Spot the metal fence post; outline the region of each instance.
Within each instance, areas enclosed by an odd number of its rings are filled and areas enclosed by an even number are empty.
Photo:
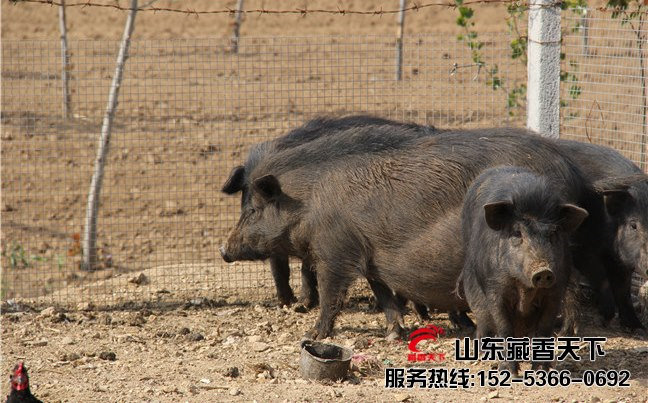
[[[530,4],[528,31],[528,59],[527,70],[528,76],[527,99],[527,127],[549,137],[559,137],[560,99],[560,64],[561,36],[560,3],[555,0],[535,0]]]

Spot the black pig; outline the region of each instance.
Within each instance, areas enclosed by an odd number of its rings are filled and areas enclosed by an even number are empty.
[[[560,139],[559,145],[568,152],[587,178],[603,195],[608,218],[608,223],[605,233],[608,238],[605,242],[611,246],[602,257],[604,261],[605,273],[591,273],[586,279],[597,293],[599,298],[599,309],[607,323],[614,315],[616,306],[619,312],[619,319],[622,326],[632,329],[644,328],[634,310],[630,298],[631,278],[633,270],[648,279],[648,177],[632,162],[613,149],[598,145]],[[582,271],[587,271],[578,266],[587,262],[577,260],[574,264]]]
[[[466,256],[461,277],[466,298],[477,320],[477,337],[548,337],[552,335],[555,319],[560,310],[572,265],[569,243],[569,234],[575,231],[588,215],[587,211],[566,201],[563,197],[564,189],[541,176],[522,168],[509,166],[489,169],[484,172],[472,183],[465,197],[462,212],[462,232]],[[500,368],[517,373],[517,361],[501,362]]]
[[[293,148],[304,152],[304,154],[294,153],[280,165],[274,167],[273,172],[276,176],[284,171],[303,168],[307,164],[313,177],[317,177],[321,165],[335,159],[354,154],[379,151],[388,148],[397,147],[399,143],[413,137],[428,135],[435,131],[434,127],[403,123],[367,115],[356,115],[340,118],[319,117],[311,120],[284,135],[273,140],[254,145],[251,149],[244,165],[234,167],[222,188],[223,192],[230,195],[241,192],[241,206],[243,213],[251,207],[251,186],[250,175],[257,166],[285,150]],[[296,300],[289,283],[290,271],[288,254],[277,252],[263,255],[269,259],[271,271],[274,279],[280,304],[289,305]],[[399,126],[408,129],[394,134],[389,131],[382,131],[379,138],[370,136],[350,138],[347,142],[331,141],[322,141],[308,145],[312,141],[339,134],[353,128],[373,125]],[[303,255],[301,274],[302,286],[301,303],[308,308],[317,304],[318,298],[315,273],[308,257]],[[236,260],[233,254],[228,253],[227,248],[221,247],[221,253],[225,261],[230,262]],[[420,314],[424,314],[424,307],[416,307]],[[350,146],[349,141],[358,141]]]

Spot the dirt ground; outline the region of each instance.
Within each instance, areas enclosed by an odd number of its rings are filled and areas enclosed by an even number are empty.
[[[371,311],[367,297],[352,298],[339,320],[331,341],[352,348],[355,354],[349,379],[335,383],[319,383],[301,379],[299,371],[299,340],[315,319],[316,311],[303,314],[271,303],[250,304],[235,298],[226,300],[195,300],[182,306],[160,309],[159,305],[132,311],[97,312],[87,311],[61,313],[49,308],[41,312],[7,313],[2,315],[3,362],[0,370],[7,374],[16,360],[24,360],[30,367],[32,390],[45,401],[306,401],[458,401],[507,400],[573,402],[646,402],[648,397],[648,337],[629,336],[613,328],[586,326],[580,336],[606,336],[605,356],[594,362],[587,361],[585,351],[581,362],[567,361],[559,363],[556,368],[570,370],[573,376],[580,376],[585,369],[629,370],[631,374],[630,386],[625,388],[572,386],[565,388],[515,386],[508,388],[475,387],[464,390],[433,389],[389,390],[384,389],[384,368],[415,366],[407,361],[408,347],[405,341],[387,342],[384,338],[383,314]],[[436,315],[432,322],[448,331],[435,342],[425,341],[419,345],[421,351],[447,354],[445,362],[416,364],[417,367],[469,368],[471,373],[492,368],[489,362],[458,362],[454,360],[454,339],[457,335],[444,315]],[[412,315],[407,315],[407,324],[413,328],[423,325]]]
[[[299,340],[314,321],[318,310],[302,314],[274,305],[272,281],[265,265],[223,264],[216,250],[238,215],[237,201],[218,192],[227,172],[242,160],[250,144],[273,137],[317,114],[375,113],[388,117],[452,127],[522,124],[520,116],[509,116],[476,68],[467,68],[449,76],[451,66],[470,62],[468,51],[456,43],[456,10],[435,7],[407,15],[406,67],[404,84],[391,84],[392,52],[378,36],[394,37],[396,16],[248,15],[243,24],[241,36],[266,38],[249,43],[240,57],[226,52],[232,17],[140,13],[137,18],[131,62],[123,89],[104,185],[99,234],[101,269],[91,273],[78,271],[79,243],[88,184],[116,49],[125,18],[124,12],[86,7],[68,9],[68,28],[73,47],[73,118],[60,117],[57,8],[44,5],[1,3],[3,51],[2,87],[2,191],[0,239],[2,243],[2,300],[2,353],[0,375],[8,373],[17,360],[24,360],[30,369],[33,391],[45,401],[437,401],[470,401],[490,399],[533,401],[611,401],[644,402],[648,393],[648,338],[619,332],[616,322],[609,328],[586,326],[583,335],[608,336],[607,356],[593,363],[559,363],[577,374],[586,369],[626,369],[632,372],[630,388],[472,388],[465,391],[435,390],[384,390],[384,366],[407,366],[407,343],[383,340],[383,314],[372,312],[365,291],[357,290],[339,319],[332,342],[351,346],[357,355],[350,379],[331,385],[302,381],[298,372]],[[476,6],[477,29],[481,32],[505,32],[504,10],[494,5]],[[331,1],[308,1],[308,8],[389,8],[397,1]],[[432,320],[449,331],[432,349],[452,355],[455,332],[443,314]],[[509,49],[507,39],[485,36],[488,61]],[[193,9],[233,8],[235,1],[215,2],[203,0],[190,2]],[[499,64],[509,80],[524,79],[523,68]],[[450,358],[440,366],[489,369],[489,363],[462,364]],[[304,7],[304,1],[281,1],[281,8]],[[271,7],[271,2],[246,1],[246,7]],[[177,7],[181,2],[158,1],[155,6]],[[421,326],[411,314],[406,321],[412,329]],[[347,46],[341,38],[352,33],[355,45]],[[302,42],[282,37],[315,37]],[[1,395],[7,394],[7,383],[2,381]],[[416,38],[418,32],[435,34]],[[613,137],[622,146],[629,142]],[[110,310],[86,310],[93,306]]]

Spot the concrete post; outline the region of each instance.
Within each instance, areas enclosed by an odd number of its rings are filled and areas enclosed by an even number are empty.
[[[527,71],[528,75],[527,92],[527,127],[549,137],[559,138],[560,98],[560,69],[561,31],[560,8],[559,2],[555,0],[532,0],[530,4],[528,31],[528,60]]]

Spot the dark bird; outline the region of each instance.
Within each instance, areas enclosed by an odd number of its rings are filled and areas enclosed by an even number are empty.
[[[13,373],[10,377],[11,392],[7,397],[6,403],[42,403],[42,401],[35,397],[30,390],[27,369],[21,361],[14,368]]]

